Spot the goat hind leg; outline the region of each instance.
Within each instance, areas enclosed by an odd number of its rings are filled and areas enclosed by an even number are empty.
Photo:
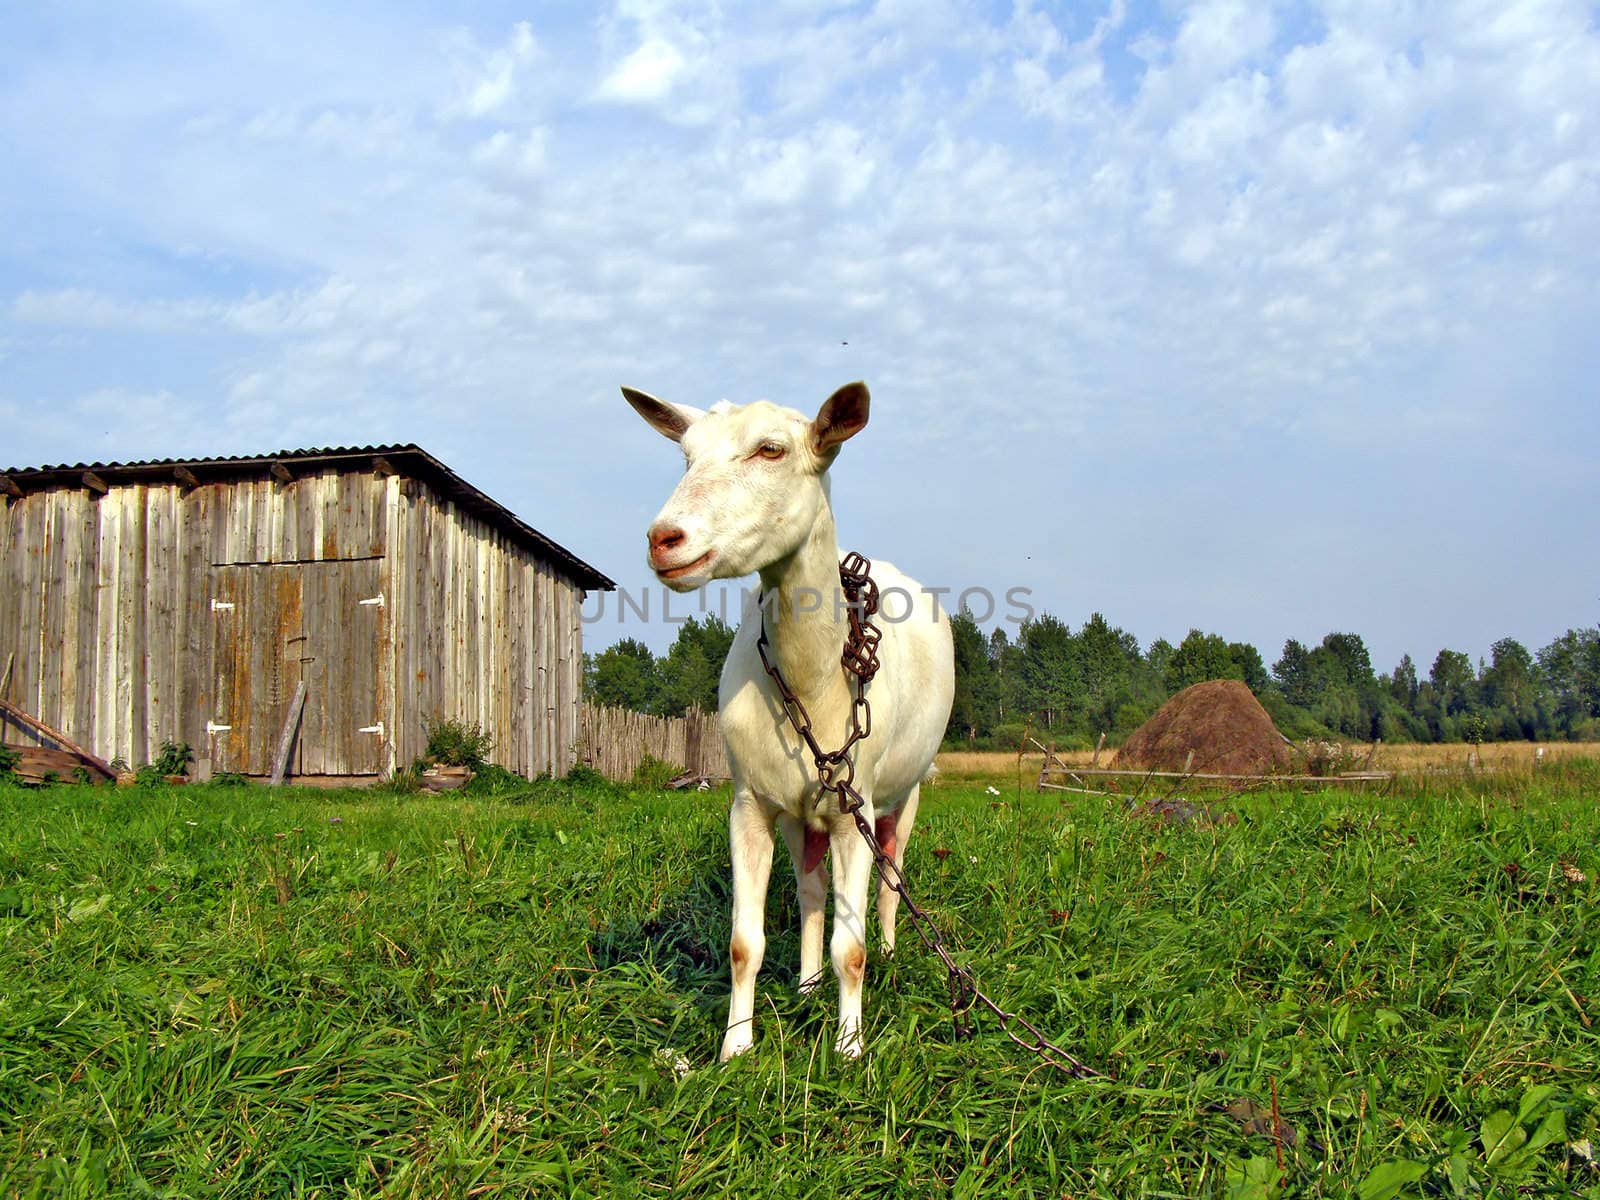
[[[793,862],[800,915],[800,991],[809,995],[821,985],[823,974],[824,907],[829,879],[826,861],[817,861],[811,871],[806,870],[807,861],[815,851],[812,845],[817,835],[807,829],[802,820],[784,812],[778,817],[777,822]]]
[[[920,785],[913,785],[897,810],[878,819],[876,826],[879,844],[891,858],[898,872],[903,865],[906,846],[914,825],[918,809]],[[880,877],[878,884],[878,909],[881,949],[886,954],[893,954],[896,942],[896,924],[900,895]]]

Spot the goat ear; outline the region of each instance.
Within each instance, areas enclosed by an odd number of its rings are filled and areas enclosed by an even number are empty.
[[[823,405],[811,426],[813,447],[818,455],[830,459],[841,444],[862,430],[868,423],[870,400],[869,390],[863,382],[858,381],[840,387]]]
[[[625,398],[644,420],[664,436],[678,442],[688,427],[705,415],[704,411],[693,407],[668,403],[639,390],[624,386],[620,388]]]

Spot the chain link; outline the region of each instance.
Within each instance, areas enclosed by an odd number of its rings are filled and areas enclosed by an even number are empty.
[[[910,897],[902,872],[878,841],[873,828],[861,811],[866,801],[854,787],[853,746],[871,732],[871,711],[865,688],[879,668],[878,649],[882,632],[870,621],[879,608],[879,592],[870,575],[871,562],[853,551],[839,564],[849,628],[841,658],[842,666],[856,679],[849,731],[839,749],[825,752],[817,740],[807,708],[786,682],[770,657],[763,612],[757,646],[762,665],[773,681],[792,727],[812,754],[822,793],[835,795],[841,814],[850,815],[871,853],[880,880],[897,894],[921,940],[946,968],[955,1038],[960,1041],[977,1033],[974,1010],[989,1010],[1010,1041],[1038,1056],[1044,1062],[1077,1078],[1099,1078],[1103,1075],[1044,1037],[1037,1027],[1018,1014],[1005,1009],[980,989],[974,972],[954,959],[937,924]]]

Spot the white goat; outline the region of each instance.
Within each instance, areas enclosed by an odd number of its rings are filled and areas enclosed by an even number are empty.
[[[727,1060],[753,1044],[754,982],[764,956],[763,912],[776,822],[794,863],[801,919],[800,985],[808,992],[820,982],[826,873],[822,852],[832,847],[835,907],[831,954],[841,991],[837,1050],[852,1057],[862,1052],[861,999],[866,959],[865,918],[872,864],[869,847],[831,794],[823,801],[813,758],[793,729],[756,647],[763,620],[773,661],[808,711],[822,749],[840,747],[849,731],[854,681],[840,665],[849,622],[840,596],[839,553],[826,473],[842,443],[868,424],[869,390],[859,381],[837,390],[814,419],[763,400],[743,407],[720,402],[709,411],[667,403],[625,387],[626,399],[650,425],[682,446],[687,472],[648,530],[650,566],[661,581],[676,591],[690,591],[712,580],[758,573],[765,602],[752,595],[720,678],[720,719],[734,782],[730,829],[733,886],[730,1010],[720,1058]],[[899,866],[916,816],[920,783],[928,773],[948,719],[955,684],[949,623],[933,595],[885,562],[875,561],[872,571],[882,599],[878,674],[868,689],[872,733],[856,745],[854,782],[881,845]],[[884,948],[893,951],[898,896],[880,882],[878,908]]]

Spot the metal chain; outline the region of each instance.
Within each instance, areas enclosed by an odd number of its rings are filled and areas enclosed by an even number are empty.
[[[1098,1072],[1052,1042],[1023,1017],[1002,1007],[979,988],[974,972],[953,960],[938,925],[912,900],[899,867],[879,843],[862,810],[865,800],[853,785],[855,765],[849,751],[871,732],[871,712],[865,689],[879,667],[877,652],[882,632],[870,622],[880,606],[877,586],[870,576],[870,562],[853,551],[840,563],[840,576],[848,615],[849,631],[842,655],[842,666],[856,678],[849,731],[843,744],[833,752],[821,749],[804,703],[788,685],[769,655],[764,616],[756,645],[764,668],[773,681],[791,725],[813,756],[822,792],[836,795],[840,812],[850,815],[871,853],[880,880],[898,895],[918,935],[947,971],[955,1039],[974,1037],[977,1025],[971,1014],[979,1007],[989,1010],[1010,1041],[1038,1056],[1044,1062],[1077,1078],[1101,1078]],[[1012,1026],[1020,1026],[1030,1036],[1025,1038]]]

